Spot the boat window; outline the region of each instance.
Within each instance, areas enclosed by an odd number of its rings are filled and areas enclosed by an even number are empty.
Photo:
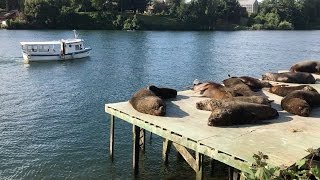
[[[28,52],[31,52],[32,50],[32,45],[28,45],[27,48]]]
[[[35,52],[37,52],[38,46],[37,45],[33,45],[32,47],[32,51]]]
[[[39,45],[39,52],[49,52],[50,46],[48,45]]]
[[[80,50],[80,46],[79,45],[75,45],[75,50]]]
[[[22,47],[22,50],[26,50],[26,46],[24,45],[20,46]]]
[[[70,47],[72,47],[71,43],[69,46]]]

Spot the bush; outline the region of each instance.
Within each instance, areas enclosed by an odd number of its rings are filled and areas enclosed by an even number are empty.
[[[7,27],[3,27],[3,28],[12,29],[22,29],[27,27],[27,25],[26,21],[20,20],[7,20]]]
[[[253,24],[250,29],[253,30],[261,30],[265,27],[261,24]]]
[[[123,29],[126,30],[136,30],[140,29],[140,24],[139,19],[138,21],[136,14],[135,16],[134,14],[133,19],[129,18],[128,19],[124,21]]]
[[[278,28],[278,29],[283,30],[292,30],[293,28],[293,27],[292,23],[285,21],[283,21],[279,23]]]

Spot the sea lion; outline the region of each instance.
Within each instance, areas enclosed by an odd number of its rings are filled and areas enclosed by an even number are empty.
[[[290,83],[310,84],[315,84],[316,81],[313,75],[312,74],[303,72],[285,72],[281,73],[267,73],[264,75],[262,75],[262,79],[265,80],[281,82]]]
[[[311,108],[313,107],[320,106],[320,94],[316,92],[313,91],[297,90],[290,93],[282,99],[281,103],[281,107],[288,112],[296,115],[308,117],[312,109]]]
[[[317,90],[312,87],[308,85],[291,86],[283,85],[278,85],[271,87],[268,91],[272,93],[283,97],[287,95],[293,91],[297,90],[301,90],[312,91],[317,92]]]
[[[320,74],[320,61],[304,61],[297,63],[293,65],[290,69],[291,72],[304,72]]]
[[[212,111],[212,112],[208,119],[208,126],[227,126],[245,124],[250,124],[259,122],[265,120],[273,119],[278,117],[279,115],[277,111],[269,106],[265,105],[243,102],[238,102],[233,101],[229,102],[225,102],[228,104],[226,107],[218,108]]]
[[[243,82],[250,87],[250,89],[254,91],[258,91],[265,87],[272,87],[272,86],[269,82],[262,80],[257,79],[252,77],[246,76],[240,76],[239,79]]]
[[[167,88],[160,88],[153,85],[149,86],[148,85],[147,89],[151,90],[154,94],[162,99],[165,99],[176,98],[177,95],[177,91],[175,89]]]
[[[271,106],[271,102],[273,102],[266,97],[260,96],[239,96],[237,97],[233,97],[221,100],[209,99],[204,100],[196,103],[196,108],[200,110],[212,111],[218,108],[227,107],[225,106],[230,105],[226,102],[238,101],[236,102],[246,102],[250,103],[261,104]]]
[[[225,99],[231,97],[232,97],[231,91],[230,93],[223,85],[213,82],[206,82],[204,83],[198,82],[195,80],[193,84],[193,91],[198,92],[203,96],[205,97],[217,99]]]
[[[254,96],[255,94],[250,88],[250,87],[243,82],[240,78],[234,77],[233,77],[223,80],[223,84],[232,91],[233,91],[233,95],[234,94],[237,96]]]
[[[133,95],[129,102],[135,110],[136,110],[142,113],[158,116],[164,116],[166,112],[166,105],[164,101],[160,98],[153,92],[150,90],[146,88],[142,88]]]

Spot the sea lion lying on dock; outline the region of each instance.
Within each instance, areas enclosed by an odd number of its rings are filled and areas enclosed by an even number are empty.
[[[229,105],[225,102],[234,102],[232,101],[241,102],[245,102],[250,103],[261,104],[271,106],[271,102],[273,102],[266,97],[262,96],[239,96],[237,97],[233,97],[221,100],[209,99],[204,100],[196,103],[196,108],[200,110],[212,111],[212,110],[225,107],[225,105]]]
[[[159,88],[155,86],[152,85],[145,88],[143,88],[136,92],[129,101],[133,108],[138,111],[142,113],[158,116],[164,116],[166,113],[166,105],[163,99],[174,98],[177,96],[177,91],[173,89],[167,88]]]
[[[225,99],[234,96],[228,91],[229,90],[222,85],[214,82],[209,82],[201,83],[200,81],[196,80],[193,83],[193,91],[200,93],[202,96],[210,98],[219,99]]]
[[[307,117],[309,116],[312,109],[312,107],[320,106],[320,94],[316,92],[312,91],[301,90],[297,90],[290,93],[283,98],[281,102],[281,107],[288,112],[297,115]]]
[[[177,91],[175,89],[167,88],[159,88],[153,85],[146,87],[153,92],[157,96],[163,99],[165,99],[176,98],[177,94]]]
[[[268,82],[263,80],[259,80],[259,79],[247,76],[241,76],[239,77],[233,77],[235,78],[239,78],[244,84],[248,85],[251,90],[256,92],[257,91],[261,90],[263,88],[268,87],[272,87],[272,85]],[[230,75],[227,76],[231,77]]]
[[[316,81],[313,75],[309,73],[301,72],[285,72],[281,73],[267,73],[264,75],[262,75],[262,79],[265,80],[280,82],[291,83],[308,84],[315,84]]]
[[[291,72],[304,72],[320,74],[320,61],[304,61],[297,63],[293,65],[290,69]]]
[[[234,77],[233,77],[223,80],[223,83],[230,91],[234,92],[231,94],[235,94],[235,96],[254,96],[255,94],[248,85],[243,82],[240,78]]]
[[[226,102],[224,103],[224,107],[220,108],[214,109],[208,119],[208,126],[229,126],[233,125],[250,124],[260,122],[260,121],[273,119],[278,117],[279,115],[276,109],[271,108],[270,106],[266,105],[251,103],[244,102],[230,101],[231,102]]]
[[[278,85],[271,87],[269,90],[269,92],[283,97],[296,90],[301,90],[312,91],[317,92],[317,90],[312,87],[308,85],[291,86],[283,85]]]

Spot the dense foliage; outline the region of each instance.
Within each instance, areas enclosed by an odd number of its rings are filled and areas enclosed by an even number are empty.
[[[320,0],[264,0],[259,5],[259,13],[256,15],[250,15],[250,22],[249,27],[250,26],[254,29],[260,28],[265,29],[306,29],[315,28],[320,29]]]
[[[254,154],[253,157],[255,159],[255,163],[250,167],[250,171],[246,173],[242,172],[241,176],[245,177],[245,179],[254,180],[292,180],[299,179],[308,180],[315,179],[319,180],[320,178],[319,150],[311,148],[305,150],[311,155],[307,158],[305,158],[298,161],[291,167],[273,167],[268,164],[267,161],[269,157],[261,152],[258,152],[258,154]]]
[[[244,28],[257,29],[268,29],[272,30],[277,29],[285,30],[296,29],[320,29],[320,0],[263,0],[259,5],[259,13],[248,15],[245,8],[241,7],[237,0],[192,0],[189,4],[182,0],[166,0],[166,2],[151,0],[0,0],[0,8],[6,9],[18,9],[22,12],[18,21],[10,24],[18,25],[21,18],[24,25],[28,24],[27,28],[51,28],[104,29],[138,29],[181,30],[203,30],[226,29]],[[167,22],[160,20],[165,18]],[[164,24],[155,24],[155,22],[160,23]]]

